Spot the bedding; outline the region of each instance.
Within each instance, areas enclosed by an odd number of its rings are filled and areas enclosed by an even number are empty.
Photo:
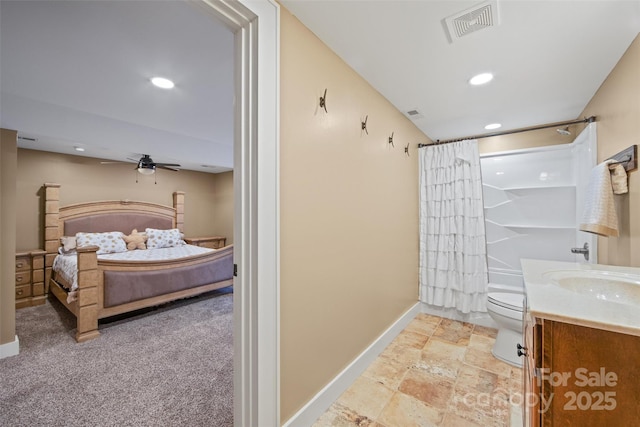
[[[98,260],[125,261],[163,261],[179,259],[214,251],[217,251],[213,249],[184,244],[186,245],[165,248],[127,251],[123,252],[104,254],[98,255]],[[54,260],[53,267],[53,271],[63,279],[67,283],[71,285],[70,291],[75,291],[77,288],[77,257],[75,252],[68,254],[60,254]]]

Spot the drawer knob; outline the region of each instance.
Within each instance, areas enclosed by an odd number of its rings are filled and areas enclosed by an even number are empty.
[[[16,277],[16,282],[20,282],[24,279],[20,276],[18,277]]]
[[[20,268],[24,266],[25,265],[21,262],[16,264],[17,268]]]
[[[17,290],[16,293],[17,296],[21,296],[23,294],[23,290],[21,289],[19,290]]]

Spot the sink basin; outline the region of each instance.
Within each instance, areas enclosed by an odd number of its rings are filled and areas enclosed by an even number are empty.
[[[629,274],[597,270],[558,270],[545,273],[541,276],[551,284],[582,295],[604,301],[612,302],[627,305],[640,306],[640,275]]]

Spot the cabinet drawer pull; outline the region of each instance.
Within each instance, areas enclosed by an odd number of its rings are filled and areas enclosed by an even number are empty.
[[[17,296],[21,296],[23,294],[23,290],[21,289],[19,290],[17,290],[16,293]]]
[[[526,349],[527,351],[526,347],[525,347],[518,343],[517,346],[517,354],[519,357],[526,356],[527,356]]]
[[[16,277],[16,282],[20,282],[24,279],[20,276]]]
[[[16,267],[19,268],[23,267],[25,265],[21,262],[20,262],[16,264]]]

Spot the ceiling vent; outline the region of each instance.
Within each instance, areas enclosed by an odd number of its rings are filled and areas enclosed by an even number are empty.
[[[448,33],[449,42],[453,42],[467,35],[477,31],[499,25],[499,18],[498,13],[497,0],[489,0],[444,19],[444,23]]]
[[[32,142],[38,142],[38,138],[34,137],[35,136],[30,136],[22,134],[18,134],[17,137],[18,140]]]
[[[415,120],[424,118],[424,117],[417,109],[414,109],[407,111],[406,114],[411,120]]]

